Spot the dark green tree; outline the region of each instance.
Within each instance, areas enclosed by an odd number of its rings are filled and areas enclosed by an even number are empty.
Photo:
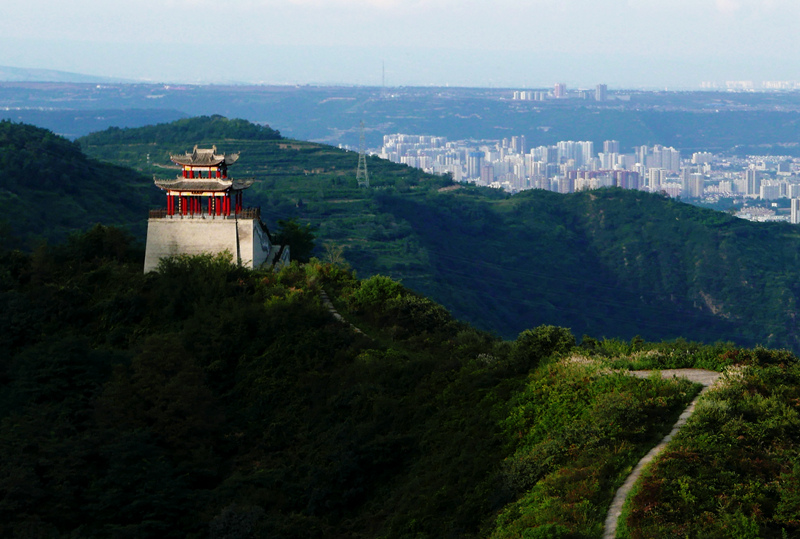
[[[290,256],[292,260],[296,260],[300,262],[308,262],[312,255],[315,245],[315,234],[317,227],[308,223],[304,226],[298,223],[292,218],[288,220],[279,220],[278,224],[280,228],[275,237],[276,243],[280,245],[288,245],[290,249]]]

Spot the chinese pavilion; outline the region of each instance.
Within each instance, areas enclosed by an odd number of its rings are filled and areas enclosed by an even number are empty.
[[[260,221],[260,208],[243,208],[243,191],[253,185],[254,179],[233,179],[228,177],[228,167],[238,161],[239,153],[230,154],[218,153],[215,145],[210,149],[199,149],[196,145],[193,150],[180,155],[171,155],[170,158],[183,172],[173,180],[154,180],[156,186],[166,192],[167,205],[165,209],[151,211],[149,220],[144,272],[155,270],[162,257],[190,254],[230,252],[238,263],[250,267],[255,267],[266,263],[272,265],[288,262],[288,248],[272,245],[267,227]]]
[[[169,159],[182,168],[182,175],[173,180],[155,180],[155,184],[167,193],[167,215],[191,215],[203,213],[203,199],[206,200],[206,210],[208,215],[227,216],[240,213],[242,209],[242,191],[253,184],[253,180],[235,180],[228,178],[228,167],[238,160],[239,154],[218,154],[216,146],[209,149],[198,149],[196,145],[192,152],[181,155],[171,155]]]

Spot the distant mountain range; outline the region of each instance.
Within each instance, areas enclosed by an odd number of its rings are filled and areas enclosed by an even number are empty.
[[[604,103],[580,99],[550,100],[543,102],[514,100],[511,89],[396,88],[383,91],[376,87],[350,87],[174,84],[114,83],[107,79],[64,73],[0,68],[0,110],[21,111],[15,121],[25,121],[73,138],[112,126],[135,127],[170,121],[183,117],[217,114],[273,126],[290,138],[358,148],[360,134],[359,125],[362,120],[367,148],[381,147],[385,134],[397,133],[438,135],[453,140],[500,140],[512,136],[525,136],[528,148],[570,140],[590,140],[599,148],[605,140],[618,140],[623,153],[631,153],[634,146],[658,144],[678,148],[685,157],[699,150],[740,155],[800,155],[800,92],[768,93],[678,92],[631,92],[629,100]],[[124,111],[124,117],[101,126],[91,115],[67,119],[58,116],[73,110],[102,111],[107,118],[114,111]],[[147,110],[180,111],[179,117],[145,118]],[[46,80],[62,82],[6,82],[12,74],[15,80]],[[78,76],[81,82],[64,82]]]
[[[5,66],[0,66],[0,82],[57,82],[80,83],[129,83],[134,81],[130,79],[97,76],[77,73],[46,69],[24,68]]]

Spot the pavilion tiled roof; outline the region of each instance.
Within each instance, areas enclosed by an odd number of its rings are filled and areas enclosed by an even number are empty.
[[[179,191],[212,192],[223,192],[229,190],[242,190],[248,188],[254,183],[254,179],[190,179],[178,177],[176,180],[164,180],[154,179],[154,183],[160,188],[166,190]]]
[[[217,166],[222,164],[229,165],[235,163],[238,159],[240,154],[236,153],[230,154],[218,154],[216,146],[214,146],[210,149],[200,149],[195,145],[191,153],[187,152],[182,155],[170,155],[170,159],[178,165],[189,166]]]

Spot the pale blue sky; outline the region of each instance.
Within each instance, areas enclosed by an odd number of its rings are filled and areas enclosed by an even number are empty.
[[[386,85],[431,85],[543,87],[560,80],[573,87],[606,83],[611,87],[697,87],[701,81],[748,80],[800,80],[800,34],[795,27],[800,17],[800,2],[794,0],[188,0],[5,0],[0,19],[0,65],[50,69],[162,82],[257,82],[271,84],[381,84],[381,62],[386,62]]]

